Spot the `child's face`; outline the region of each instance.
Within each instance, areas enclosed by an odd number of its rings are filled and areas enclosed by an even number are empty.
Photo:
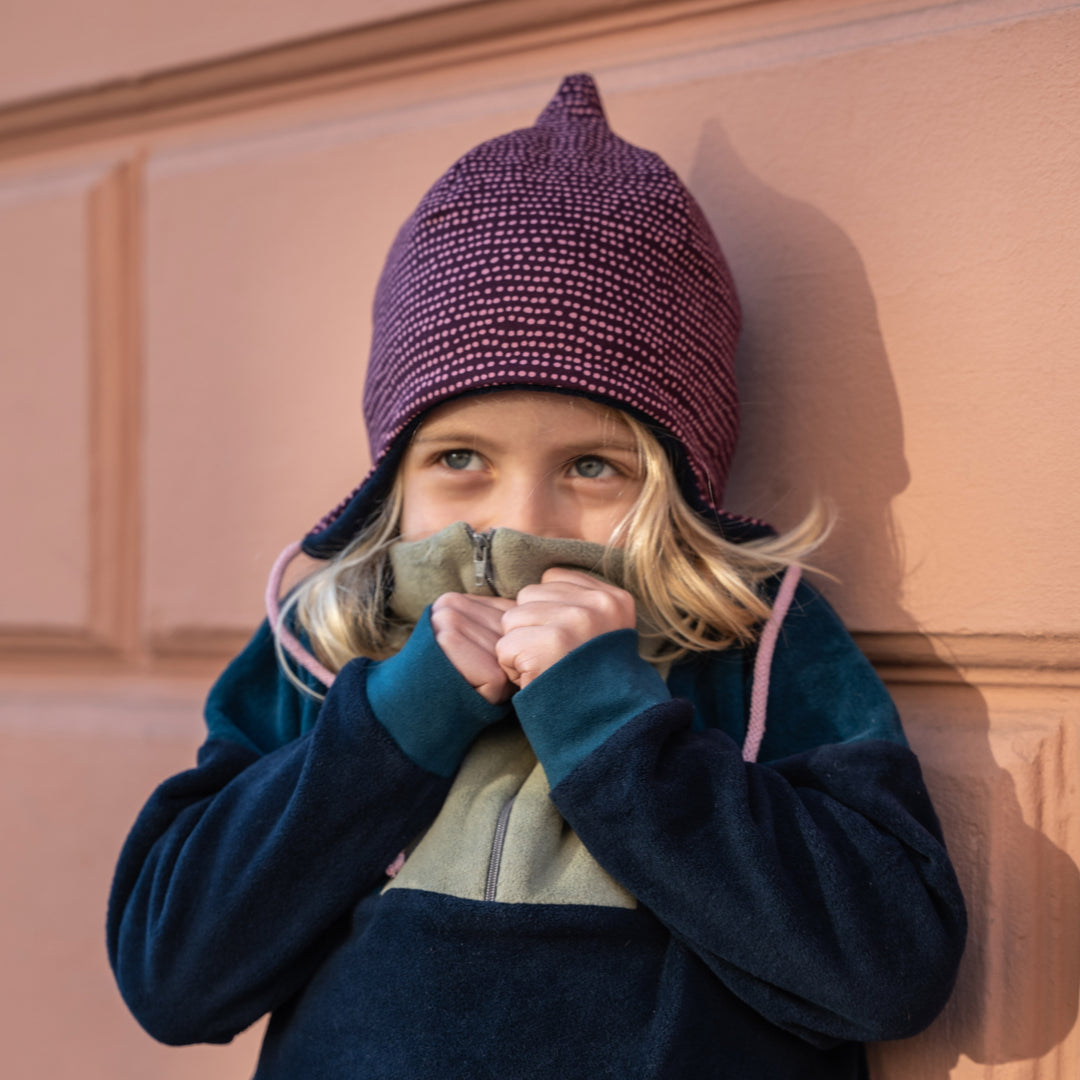
[[[531,390],[511,390],[448,402],[429,413],[409,445],[402,463],[403,501],[401,532],[404,540],[420,540],[455,522],[464,520],[476,531],[503,526],[534,535],[607,543],[616,525],[632,507],[643,485],[636,439],[617,412],[582,398]]]

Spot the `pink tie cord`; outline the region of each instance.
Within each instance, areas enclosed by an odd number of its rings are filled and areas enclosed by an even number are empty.
[[[285,548],[278,557],[271,570],[265,596],[266,610],[271,627],[285,652],[299,665],[311,674],[328,688],[334,683],[335,675],[315,658],[280,620],[279,595],[285,572],[289,564],[301,552],[301,542],[294,542]]]
[[[769,618],[762,632],[755,661],[748,726],[743,749],[743,761],[755,763],[765,733],[766,711],[772,658],[781,626],[789,608],[801,575],[801,567],[792,564],[786,571],[776,598]]]

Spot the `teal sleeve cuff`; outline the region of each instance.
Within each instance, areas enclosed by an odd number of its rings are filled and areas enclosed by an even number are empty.
[[[508,715],[510,704],[491,705],[467,682],[442,651],[434,637],[428,608],[424,612],[402,650],[389,659],[370,663],[367,684],[368,699],[375,716],[411,760],[428,771],[447,778],[453,775],[469,747],[483,729]]]
[[[672,698],[663,679],[638,653],[638,633],[629,629],[610,632],[588,641],[563,658],[514,696],[513,704],[521,725],[546,773],[550,787],[554,787],[628,721],[649,708]]]

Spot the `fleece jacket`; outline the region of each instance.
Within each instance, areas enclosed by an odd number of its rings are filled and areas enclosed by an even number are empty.
[[[195,767],[162,783],[138,817],[119,860],[107,919],[110,956],[123,997],[148,1032],[166,1043],[224,1042],[270,1013],[256,1080],[539,1078],[850,1080],[867,1076],[863,1042],[911,1036],[932,1021],[951,991],[965,936],[965,908],[919,768],[884,688],[823,597],[802,583],[781,630],[772,665],[766,733],[757,762],[742,760],[755,653],[752,647],[696,654],[661,673],[639,655],[636,631],[618,631],[586,642],[501,706],[489,705],[457,673],[434,639],[426,609],[402,650],[386,661],[351,660],[321,701],[300,693],[280,672],[265,623],[213,688],[207,706],[208,735]]]

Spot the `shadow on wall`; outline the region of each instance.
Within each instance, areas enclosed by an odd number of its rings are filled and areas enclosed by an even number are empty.
[[[744,304],[744,336],[738,363],[744,427],[725,504],[788,528],[800,518],[814,493],[830,499],[842,516],[820,564],[858,587],[858,595],[844,598],[849,622],[912,636],[930,663],[936,652],[902,603],[904,561],[895,536],[891,502],[909,484],[900,404],[878,321],[876,306],[860,255],[843,231],[813,206],[785,196],[748,171],[717,120],[704,125],[689,183],[721,237]],[[1038,805],[1039,769],[1031,754],[1015,753],[1003,769],[992,754],[989,712],[984,696],[954,670],[948,684],[899,695],[950,845],[970,913],[969,939],[956,991],[942,1017],[922,1036],[872,1050],[875,1076],[945,1080],[962,1054],[982,1065],[1039,1058],[1063,1040],[1076,1021],[1080,968],[1074,923],[1080,910],[1080,872],[1066,853],[1024,822],[1016,784],[1025,784],[1025,806]],[[1032,730],[1037,756],[1057,753],[1057,739]],[[1006,732],[997,750],[1016,741]]]

